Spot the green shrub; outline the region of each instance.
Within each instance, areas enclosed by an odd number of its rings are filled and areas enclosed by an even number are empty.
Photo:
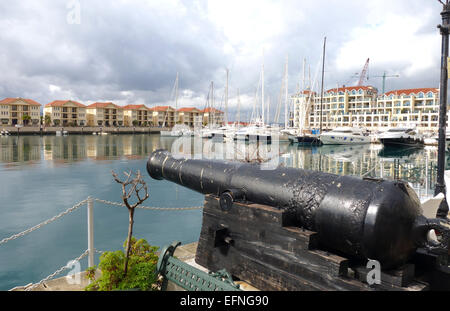
[[[90,267],[87,271],[87,277],[93,282],[84,289],[88,291],[107,291],[133,289],[140,289],[145,291],[154,290],[158,290],[159,286],[158,276],[156,269],[158,258],[156,254],[158,247],[150,246],[147,241],[143,239],[137,240],[133,237],[131,241],[131,247],[127,274],[124,274],[125,252],[121,250],[110,252],[104,252],[100,257],[100,262],[98,267],[101,271],[101,276],[95,280],[95,276],[96,266]],[[123,248],[126,249],[126,241]]]

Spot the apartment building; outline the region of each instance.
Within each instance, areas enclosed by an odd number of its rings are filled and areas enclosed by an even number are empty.
[[[322,109],[322,129],[327,130],[340,126],[353,126],[374,129],[393,126],[416,125],[421,131],[437,131],[438,123],[439,99],[439,90],[435,88],[423,88],[395,90],[379,95],[376,88],[372,86],[358,86],[336,88],[325,91],[322,101],[319,94],[307,91],[296,94],[292,97],[294,104],[294,126],[299,127],[304,124],[303,128],[320,128],[320,115]]]
[[[177,114],[175,109],[170,106],[154,106],[156,107],[149,108],[152,112],[152,123],[154,126],[165,127],[172,127],[175,125],[178,120],[176,120]]]
[[[193,107],[184,107],[186,108],[181,108],[176,111],[177,118],[177,124],[182,124],[186,125],[190,127],[202,127],[202,120],[203,116],[202,112],[198,109]]]
[[[203,115],[203,123],[204,125],[209,124],[222,125],[224,122],[224,112],[221,111],[217,109],[208,107],[210,108],[208,108],[201,110],[201,112]]]
[[[147,126],[151,125],[152,117],[151,119],[152,114],[150,109],[144,105],[128,105],[123,107],[124,113],[124,122],[125,126]]]
[[[26,125],[34,125],[36,126],[40,124],[40,111],[41,105],[35,101],[30,99],[18,98],[6,98],[0,101],[0,124],[5,126]]]
[[[315,120],[310,118],[311,112],[313,108],[314,102],[317,95],[316,93],[309,90],[306,90],[294,95],[292,99],[294,103],[293,107],[294,107],[293,115],[292,117],[293,127],[297,128],[308,129],[311,127],[310,122]]]
[[[124,126],[124,108],[115,104],[111,102],[97,102],[92,104],[87,107],[87,121],[89,126]]]
[[[373,112],[373,116],[370,124],[375,127],[382,126],[397,126],[403,124],[415,124],[419,130],[423,131],[432,130],[437,130],[439,125],[439,89],[435,88],[420,88],[416,89],[406,89],[390,91],[378,97],[376,109]]]
[[[44,119],[49,118],[50,124],[54,126],[87,126],[87,121],[86,106],[78,102],[70,100],[56,100],[52,102],[45,105],[44,110]]]

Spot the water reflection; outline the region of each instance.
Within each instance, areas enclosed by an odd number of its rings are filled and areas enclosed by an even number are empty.
[[[104,136],[75,135],[66,137],[60,136],[46,136],[40,137],[36,136],[6,137],[1,137],[0,144],[0,162],[7,163],[11,163],[49,161],[57,163],[61,162],[68,163],[90,159],[99,161],[106,160],[112,160],[124,158],[133,159],[140,159],[147,156],[154,150],[158,148],[170,148],[170,141],[165,142],[159,140],[159,135],[110,135]]]
[[[420,148],[415,148],[411,147],[401,148],[393,147],[389,146],[391,147],[385,147],[380,150],[378,154],[379,157],[389,159],[398,159],[402,161],[407,162],[412,159],[416,157],[416,155],[424,151]]]
[[[278,163],[290,167],[322,171],[335,174],[377,178],[394,178],[406,180],[420,193],[432,193],[436,176],[437,148],[433,147],[420,149],[412,148],[385,148],[381,145],[329,145],[309,147],[305,146],[289,145],[285,143],[267,145],[256,143],[250,144],[246,143],[232,142],[223,143],[210,140],[196,140],[189,138],[160,137],[159,135],[108,135],[104,136],[84,135],[74,135],[66,137],[54,136],[40,136],[0,137],[0,161],[6,168],[16,165],[26,166],[46,162],[56,164],[61,164],[88,160],[101,161],[109,161],[121,159],[144,159],[153,151],[161,148],[177,152],[179,156],[194,155],[199,149],[201,158],[209,158],[233,160],[268,160],[276,156]]]

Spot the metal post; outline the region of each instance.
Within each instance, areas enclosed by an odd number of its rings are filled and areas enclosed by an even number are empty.
[[[445,188],[444,171],[445,173],[445,135],[447,104],[447,84],[448,80],[447,69],[447,63],[449,39],[449,30],[450,6],[447,0],[445,5],[443,3],[443,11],[441,12],[442,20],[442,25],[438,25],[442,37],[441,64],[440,89],[440,98],[439,121],[439,130],[438,153],[438,167],[435,194],[436,195],[440,193],[446,193]],[[445,197],[438,209],[436,217],[440,217],[444,218],[447,216],[449,209],[446,199]]]
[[[88,259],[88,266],[92,268],[95,264],[94,259],[95,252],[94,245],[94,215],[93,210],[94,206],[93,203],[93,199],[90,197],[88,197],[87,207],[88,225],[88,254],[89,252]]]

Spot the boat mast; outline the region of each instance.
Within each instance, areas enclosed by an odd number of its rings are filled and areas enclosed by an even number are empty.
[[[211,123],[214,122],[213,108],[214,106],[214,83],[215,82],[211,81],[211,95],[212,93],[211,100],[211,104],[210,102],[211,107],[209,117],[211,118],[211,122],[209,122],[209,128],[211,129],[212,126]]]
[[[174,123],[176,124],[178,120],[177,119],[177,114],[178,92],[179,74],[177,71],[175,86],[175,106],[174,119]],[[169,112],[169,106],[168,108],[167,115]]]
[[[237,120],[238,128],[240,128],[240,91],[238,88],[237,93],[238,93],[237,96],[237,103],[238,107],[237,114]]]
[[[299,133],[302,134],[303,132],[303,126],[305,121],[304,121],[306,113],[306,108],[307,110],[306,104],[305,83],[305,70],[306,58],[303,59],[302,78],[302,92],[300,97],[302,100],[301,105],[301,109],[299,109],[300,114],[299,118],[299,122],[301,122],[299,125]]]
[[[285,74],[285,129],[287,129],[288,125],[288,56],[286,56]]]
[[[177,102],[178,96],[178,85],[179,73],[177,72],[174,86],[172,90],[171,96],[172,96],[175,92],[175,109],[174,122],[176,123],[177,119],[176,121]],[[166,125],[166,120],[168,120],[169,110],[170,110],[170,106],[168,106],[164,116],[162,127],[165,127]],[[168,100],[170,101],[172,97]]]
[[[302,77],[302,91],[306,90],[305,89],[305,72],[306,58],[304,58],[303,61]]]
[[[225,125],[228,125],[228,90],[229,74],[229,70],[227,67],[226,72],[226,82],[225,99]]]
[[[322,77],[321,88],[320,107],[320,134],[322,134],[322,123],[323,101],[323,97],[324,93],[323,93],[324,75],[325,57],[326,41],[326,37],[324,37],[323,53],[322,62]]]
[[[177,109],[178,95],[178,88],[179,78],[179,74],[177,71],[175,86],[175,109]]]
[[[262,114],[261,118],[262,120],[262,124],[264,124],[264,106],[265,106],[264,103],[264,51],[263,49],[263,54],[262,71]]]

